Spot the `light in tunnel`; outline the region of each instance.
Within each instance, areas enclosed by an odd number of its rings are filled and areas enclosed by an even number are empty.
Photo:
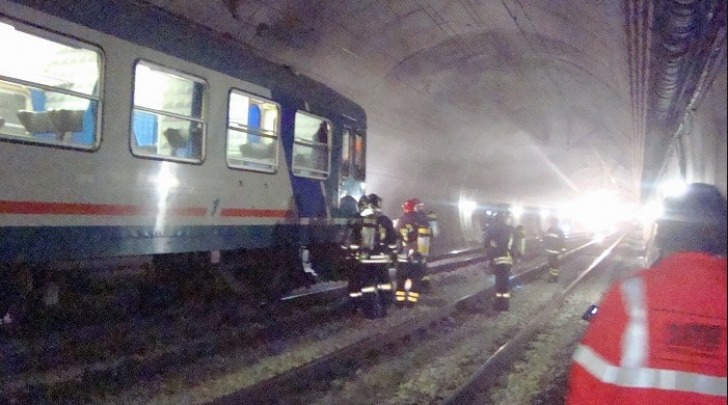
[[[608,231],[614,230],[618,224],[631,220],[635,216],[634,209],[611,192],[603,190],[599,190],[585,196],[565,206],[561,211],[567,213],[571,220],[576,223],[593,232]]]
[[[515,221],[519,221],[524,212],[524,208],[522,206],[518,205],[513,205],[511,208],[511,212],[513,217]]]
[[[467,190],[461,190],[457,200],[461,230],[467,241],[468,240],[476,240],[479,236],[479,230],[474,220],[474,214],[477,208],[477,205],[472,195],[472,193]]]
[[[649,224],[653,222],[662,215],[664,208],[662,203],[658,200],[653,200],[643,206],[640,211],[638,216],[640,221],[644,224]]]
[[[658,195],[656,195],[654,199],[648,202],[641,207],[636,215],[637,219],[644,225],[648,225],[653,223],[664,213],[664,208],[662,200],[667,197],[677,197],[684,193],[687,189],[687,183],[681,179],[672,179],[660,183]]]
[[[687,183],[680,179],[674,179],[663,182],[660,186],[660,190],[663,197],[675,197],[680,195],[686,191],[687,187]]]
[[[552,210],[548,209],[542,209],[540,213],[540,215],[542,219],[543,220],[547,219],[549,216],[553,215],[553,214]]]
[[[459,208],[461,213],[466,216],[471,216],[474,211],[476,207],[476,205],[475,201],[463,198],[461,198],[459,202]]]

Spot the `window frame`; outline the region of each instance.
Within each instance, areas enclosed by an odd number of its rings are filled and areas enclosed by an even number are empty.
[[[277,174],[280,163],[279,155],[280,153],[282,111],[282,107],[280,103],[273,100],[233,86],[228,92],[227,104],[225,142],[225,151],[224,156],[226,164],[230,169],[237,170],[242,170],[268,174]],[[274,130],[263,129],[253,130],[247,125],[239,127],[233,126],[230,118],[231,106],[231,102],[233,94],[247,97],[261,103],[274,105],[278,113],[277,121]],[[230,144],[230,131],[272,139],[274,147],[273,161],[272,165],[262,160],[243,156],[241,151],[240,159],[232,158],[228,155]],[[231,164],[231,159],[241,162],[238,164]],[[268,166],[270,168],[260,167],[256,167],[256,165]]]
[[[137,58],[132,65],[131,94],[129,124],[129,145],[131,153],[134,157],[182,163],[202,164],[206,160],[207,132],[209,125],[209,109],[210,86],[207,78],[159,63],[146,58]],[[200,128],[200,141],[199,145],[200,151],[199,157],[182,157],[152,153],[143,153],[134,133],[134,114],[137,110],[142,112],[154,114],[158,116],[166,117],[198,124]],[[200,118],[154,108],[135,105],[137,77],[137,68],[140,64],[156,72],[160,72],[178,78],[184,79],[202,86],[200,113]],[[157,133],[157,139],[161,138],[162,132]]]
[[[319,180],[327,180],[331,174],[331,170],[332,140],[335,129],[332,121],[325,117],[316,115],[304,110],[297,109],[294,118],[294,129],[292,150],[291,171],[294,176]],[[297,137],[296,134],[296,118],[300,114],[308,117],[327,122],[329,130],[326,144]],[[324,145],[325,147],[327,158],[325,171],[316,168],[296,165],[296,149],[297,144],[303,147],[311,148],[312,151]]]
[[[0,73],[0,80],[11,84],[32,88],[86,100],[90,103],[96,103],[94,115],[93,141],[89,144],[60,139],[49,139],[35,138],[33,134],[25,135],[15,135],[0,133],[0,142],[18,143],[90,152],[97,151],[101,145],[102,137],[102,123],[104,99],[106,55],[101,45],[51,30],[29,25],[11,18],[0,16],[0,24],[10,25],[14,30],[46,40],[70,48],[78,48],[90,51],[97,55],[97,78],[95,86],[95,91],[88,94],[55,86],[4,75]],[[67,131],[71,133],[77,133],[82,131]],[[41,112],[51,111],[47,109]]]
[[[367,138],[365,129],[353,127],[350,132],[351,138],[351,150],[350,152],[351,156],[350,178],[356,181],[364,182],[366,179],[366,172],[367,152],[366,154]],[[357,152],[357,141],[361,140],[361,150]]]

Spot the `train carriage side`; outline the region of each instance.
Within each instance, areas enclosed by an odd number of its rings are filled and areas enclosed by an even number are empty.
[[[7,264],[142,255],[166,256],[195,252],[212,259],[210,252],[268,249],[282,243],[293,249],[300,243],[333,242],[338,200],[342,193],[363,191],[365,115],[360,107],[325,86],[242,52],[238,55],[233,44],[216,42],[209,32],[190,33],[189,27],[165,13],[155,14],[115,2],[80,2],[64,1],[44,3],[42,12],[12,2],[2,1],[0,29],[17,36],[17,41],[4,41],[6,55],[23,55],[0,64],[0,136],[3,171],[0,201],[0,261]],[[158,30],[139,38],[132,27],[145,26]],[[316,125],[327,127],[325,140],[320,134]],[[17,52],[27,40],[30,52]],[[43,67],[43,77],[32,75]],[[43,28],[30,22],[43,21]]]
[[[338,267],[341,242],[348,219],[353,213],[352,206],[346,204],[347,200],[355,200],[365,193],[365,173],[366,117],[362,108],[327,87],[317,84],[302,86],[311,92],[303,92],[305,96],[292,99],[281,96],[285,100],[282,118],[282,143],[302,232],[300,240],[310,256],[312,267],[323,279],[341,279],[345,270]]]

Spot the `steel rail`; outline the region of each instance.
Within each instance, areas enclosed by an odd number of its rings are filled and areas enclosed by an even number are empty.
[[[499,377],[505,370],[509,370],[522,352],[523,346],[531,341],[545,321],[551,317],[556,309],[561,306],[566,298],[578,284],[611,254],[613,250],[626,236],[622,235],[599,256],[572,282],[559,293],[554,296],[532,319],[529,323],[525,326],[511,339],[495,351],[455,393],[439,404],[444,405],[458,405],[474,403],[479,392],[483,392],[496,383]]]
[[[494,292],[494,284],[476,293],[461,298],[451,303],[444,305],[421,317],[381,331],[341,349],[315,360],[244,388],[206,403],[208,405],[230,405],[244,403],[274,403],[281,398],[294,395],[303,390],[313,382],[322,380],[334,372],[338,368],[357,363],[362,358],[381,352],[388,343],[395,342],[442,319],[449,317],[474,303],[479,302],[492,296]],[[530,281],[540,277],[547,268],[544,264],[539,264],[534,267],[512,276],[510,280],[520,282]],[[563,256],[568,257],[596,243],[594,239],[587,243],[567,252]]]

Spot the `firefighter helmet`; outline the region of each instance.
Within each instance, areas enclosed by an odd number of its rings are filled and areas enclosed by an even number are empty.
[[[726,199],[715,186],[702,183],[694,183],[687,186],[686,190],[679,195],[666,198],[664,202],[664,212],[657,221],[657,231],[655,237],[655,241],[658,247],[673,251],[680,250],[699,251],[723,255],[726,251]]]
[[[372,207],[379,208],[381,208],[381,204],[382,200],[379,196],[373,193],[372,193],[367,196]]]
[[[404,202],[403,206],[402,204],[402,209],[404,213],[409,213],[414,212],[417,207],[423,203],[420,200],[416,198],[412,198]]]
[[[361,196],[358,202],[358,208],[360,212],[365,210],[365,209],[369,208],[370,204],[370,202],[369,198],[365,195]]]

